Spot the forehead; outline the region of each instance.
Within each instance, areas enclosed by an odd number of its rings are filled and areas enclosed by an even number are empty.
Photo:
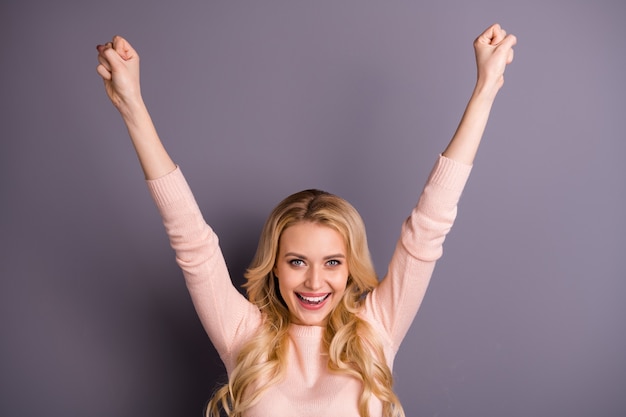
[[[324,255],[328,252],[345,254],[346,250],[346,244],[344,238],[338,231],[331,227],[322,224],[309,222],[300,222],[290,226],[283,231],[280,239],[279,250],[282,253],[291,251],[304,254],[308,253],[313,254],[320,254]]]

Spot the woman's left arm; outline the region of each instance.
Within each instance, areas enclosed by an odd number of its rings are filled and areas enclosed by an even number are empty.
[[[516,38],[506,33],[497,23],[484,31],[474,42],[478,72],[476,86],[455,134],[433,169],[417,204],[402,228],[402,233],[385,278],[367,299],[365,311],[385,328],[393,347],[397,348],[411,324],[428,286],[435,264],[442,254],[444,241],[456,217],[458,201],[468,177],[486,125],[493,102],[504,81],[503,76],[506,65],[512,62]]]
[[[483,32],[474,42],[477,68],[477,83],[458,127],[452,139],[443,153],[443,156],[468,165],[472,165],[485,129],[492,105],[498,92],[504,83],[504,74],[506,66],[513,61],[513,47],[517,41],[515,36],[507,33],[498,24],[494,24]]]

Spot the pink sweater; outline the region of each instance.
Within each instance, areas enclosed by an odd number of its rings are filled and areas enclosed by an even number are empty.
[[[214,232],[205,222],[180,169],[156,180],[148,181],[149,188],[161,215],[178,263],[182,270],[196,310],[203,325],[230,375],[235,366],[236,357],[243,344],[251,337],[261,322],[261,313],[239,293],[232,283]],[[394,357],[421,303],[436,261],[442,255],[442,244],[455,219],[457,203],[472,168],[439,156],[416,207],[403,225],[400,237],[386,275],[377,288],[368,295],[361,315],[381,334],[388,366],[392,368]],[[328,415],[359,417],[357,403],[361,390],[360,382],[348,376],[331,373],[327,367],[327,357],[321,349],[322,327],[291,325],[288,367],[284,381],[269,388],[259,403],[245,413],[246,417],[317,416]],[[377,400],[371,400],[370,416],[382,416],[382,404]]]

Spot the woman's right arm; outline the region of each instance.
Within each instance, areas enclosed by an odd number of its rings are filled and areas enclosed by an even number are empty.
[[[111,42],[97,46],[99,64],[96,70],[103,79],[106,91],[113,104],[120,113],[127,128],[146,179],[150,180],[159,178],[173,171],[176,167],[160,140],[150,116],[141,96],[140,85],[139,55],[125,39],[116,35]]]

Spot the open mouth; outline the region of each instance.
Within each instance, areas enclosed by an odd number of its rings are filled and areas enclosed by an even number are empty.
[[[305,296],[299,293],[296,293],[296,295],[301,302],[305,304],[313,306],[318,305],[324,302],[331,295],[332,294],[328,293],[324,295],[312,297],[308,296]]]

